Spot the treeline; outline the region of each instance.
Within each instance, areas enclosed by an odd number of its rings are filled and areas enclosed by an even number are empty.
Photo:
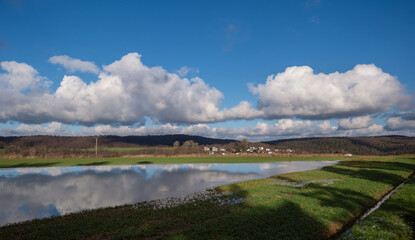
[[[269,154],[343,154],[350,153],[356,155],[382,155],[415,154],[415,138],[402,136],[358,137],[328,137],[289,139],[256,143],[250,143],[245,138],[241,141],[216,139],[185,135],[166,135],[164,136],[132,136],[128,137],[106,136],[98,137],[98,156],[94,150],[96,141],[96,137],[66,137],[44,136],[16,137],[0,137],[0,157],[25,157],[48,158],[71,157],[116,157],[142,155],[153,155],[168,156],[190,154],[211,154],[214,147],[218,150],[213,154]],[[121,148],[118,152],[107,148]],[[247,152],[247,148],[256,148],[256,150]],[[260,147],[265,150],[260,151]]]
[[[162,146],[172,146],[177,141],[181,146],[187,141],[191,141],[196,142],[200,145],[225,144],[237,141],[236,140],[224,139],[216,139],[189,135],[177,134],[175,135],[165,135],[143,136],[98,136],[98,142],[101,147],[130,147],[145,146],[149,147]],[[0,148],[4,148],[6,146],[15,146],[27,148],[33,147],[37,148],[41,147],[54,148],[59,148],[78,149],[95,147],[95,141],[96,137],[92,136],[82,137],[47,136],[23,136],[21,137],[0,137]]]
[[[415,154],[415,137],[397,136],[380,136],[378,137],[331,137],[290,139],[264,142],[271,145],[272,145],[276,148],[287,149],[287,148],[294,149],[296,153],[305,154],[344,154],[349,153],[357,155],[387,155],[410,154]]]
[[[21,157],[44,158],[75,158],[116,157],[135,156],[140,155],[163,156],[169,156],[191,154],[204,154],[205,152],[201,146],[196,142],[189,140],[182,144],[178,141],[174,142],[172,146],[133,146],[138,150],[128,150],[129,148],[122,149],[122,147],[114,150],[109,148],[100,146],[96,152],[94,148],[74,148],[37,146],[24,147],[13,145],[0,146],[0,149],[4,149],[2,153],[3,157],[10,157],[17,158]],[[91,144],[87,145],[91,147]]]

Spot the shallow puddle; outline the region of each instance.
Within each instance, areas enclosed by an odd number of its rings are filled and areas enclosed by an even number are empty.
[[[18,168],[0,169],[0,225],[38,218],[62,215],[87,209],[92,209],[133,203],[170,197],[176,197],[203,190],[207,188],[234,182],[268,177],[279,174],[317,169],[335,164],[339,161],[300,161],[298,162],[260,163],[240,164],[157,164],[106,166],[45,167],[41,168]]]

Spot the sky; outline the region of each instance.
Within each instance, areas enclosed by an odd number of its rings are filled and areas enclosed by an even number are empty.
[[[397,135],[415,136],[415,60],[415,1],[338,1],[316,0],[287,1],[132,1],[0,0],[0,136],[49,135],[80,136],[107,135],[145,135],[184,134],[255,141],[305,137],[332,136],[364,136]]]

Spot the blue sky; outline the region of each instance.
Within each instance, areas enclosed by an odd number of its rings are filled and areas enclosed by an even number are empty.
[[[2,0],[0,4],[0,89],[0,131],[1,135],[23,135],[42,134],[65,135],[136,134],[140,135],[172,133],[182,133],[224,138],[246,138],[258,140],[311,136],[347,136],[392,134],[415,135],[415,114],[413,108],[415,61],[415,27],[415,4],[411,1],[184,1],[47,1]],[[145,67],[139,71],[139,64]]]

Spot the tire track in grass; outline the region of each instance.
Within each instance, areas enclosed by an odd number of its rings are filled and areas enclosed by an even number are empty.
[[[355,221],[354,225],[347,229],[339,238],[343,240],[358,239],[377,239],[381,237],[385,239],[395,239],[399,240],[408,239],[414,239],[415,235],[415,186],[415,170],[407,179],[384,196],[374,207],[370,209]],[[409,220],[405,219],[405,216],[409,216]]]

